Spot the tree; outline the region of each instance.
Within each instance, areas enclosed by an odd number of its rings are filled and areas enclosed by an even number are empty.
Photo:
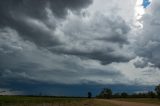
[[[91,98],[92,97],[92,93],[90,92],[88,92],[88,98]]]
[[[155,90],[157,94],[158,98],[160,98],[160,83],[159,85],[155,87]]]
[[[121,95],[122,98],[127,98],[128,96],[129,95],[125,92],[122,92]]]
[[[155,94],[153,91],[149,91],[147,95],[148,95],[149,98],[155,98],[156,95]]]
[[[112,96],[112,90],[108,88],[104,88],[101,92],[99,96],[99,97],[104,98],[110,99]]]
[[[120,93],[116,93],[112,96],[115,98],[120,98]]]

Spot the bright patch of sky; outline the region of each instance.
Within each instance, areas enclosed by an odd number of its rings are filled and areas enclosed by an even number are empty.
[[[151,0],[137,0],[135,10],[136,26],[138,26],[140,29],[143,28],[143,21],[142,23],[141,19],[145,13],[146,8],[151,4]]]
[[[151,1],[149,0],[143,0],[143,4],[142,4],[144,8],[147,8],[151,3]]]

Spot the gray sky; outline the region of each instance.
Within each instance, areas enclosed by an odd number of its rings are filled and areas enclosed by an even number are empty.
[[[160,31],[160,19],[159,21],[160,13],[160,0],[152,0],[150,5],[148,0],[145,1],[141,0],[138,1],[134,0],[111,0],[113,1],[105,0],[40,0],[4,0],[0,2],[0,80],[0,89],[7,89],[9,94],[17,94],[17,92],[11,92],[10,89],[18,88],[20,82],[21,83],[30,85],[40,83],[48,84],[52,85],[56,84],[67,85],[79,85],[84,84],[88,85],[93,84],[108,85],[118,85],[120,84],[132,86],[152,86],[157,85],[160,81],[159,77],[160,73],[160,43],[160,39],[159,35]],[[24,93],[25,89],[21,88]]]

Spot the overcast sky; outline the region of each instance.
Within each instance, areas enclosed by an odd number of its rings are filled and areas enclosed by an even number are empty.
[[[158,0],[89,0],[1,0],[0,3],[0,91],[6,91],[1,94],[27,94],[35,92],[37,93],[42,92],[55,95],[74,95],[74,92],[78,95],[83,91],[92,90],[96,91],[98,87],[109,86],[113,87],[118,91],[120,87],[125,89],[132,88],[133,92],[142,91],[147,89],[151,90],[154,86],[160,83],[159,75],[160,77],[160,35],[159,37],[160,29],[160,1]],[[70,91],[76,91],[69,94],[66,93]]]

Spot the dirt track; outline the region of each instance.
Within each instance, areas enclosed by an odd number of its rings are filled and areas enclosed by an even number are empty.
[[[129,102],[124,101],[112,100],[103,100],[120,106],[160,106],[160,105],[150,104],[143,103]]]

